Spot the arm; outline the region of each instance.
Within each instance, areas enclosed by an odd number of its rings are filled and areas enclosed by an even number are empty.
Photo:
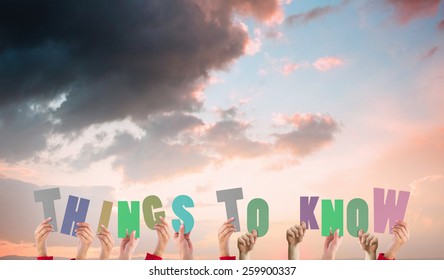
[[[288,259],[291,260],[298,260],[300,257],[299,246],[302,241],[306,231],[306,224],[303,220],[299,225],[295,225],[289,228],[286,233],[286,237],[288,244]]]
[[[136,231],[132,231],[130,235],[122,239],[120,247],[120,251],[119,258],[121,260],[131,260],[133,254],[138,244],[139,240],[138,238],[135,238],[135,235]]]
[[[184,234],[184,226],[183,223],[180,227],[178,234],[177,231],[174,236],[174,238],[179,249],[180,259],[185,260],[192,260],[193,258],[193,246],[190,237],[190,232],[186,234]]]
[[[406,222],[402,221],[397,221],[393,229],[393,237],[391,242],[385,254],[382,255],[382,259],[395,259],[397,254],[403,245],[409,240],[410,234],[409,230],[408,225]],[[381,256],[377,258],[380,259]]]
[[[103,225],[101,225],[101,230],[97,235],[100,241],[101,245],[101,249],[99,257],[100,260],[104,260],[109,259],[112,249],[114,245],[114,240],[111,234],[107,228]]]
[[[218,234],[218,238],[220,254],[220,259],[223,260],[232,260],[236,258],[234,256],[230,256],[229,249],[229,241],[231,236],[235,231],[235,227],[232,223],[234,220],[234,218],[229,219],[223,223],[219,230]]]
[[[257,231],[253,229],[252,233],[247,233],[238,238],[239,259],[242,260],[250,260],[250,253],[254,248],[255,244],[257,240]]]
[[[76,260],[81,260],[85,259],[88,251],[93,241],[94,237],[94,235],[90,226],[88,223],[77,223],[78,228],[75,231],[79,241],[78,244],[77,249]]]
[[[155,229],[157,233],[158,241],[158,242],[154,250],[153,255],[149,254],[147,254],[147,258],[145,259],[156,260],[161,260],[165,249],[167,245],[170,238],[170,231],[169,226],[165,219],[162,217],[160,217],[160,223],[155,225]]]
[[[52,257],[47,255],[47,241],[48,237],[52,231],[53,229],[52,224],[51,226],[50,222],[53,218],[48,218],[44,220],[37,226],[37,227],[35,231],[35,239],[37,251],[37,259],[40,260],[51,260],[54,258]]]
[[[339,229],[336,229],[333,235],[330,232],[330,236],[327,236],[324,243],[324,250],[322,258],[324,260],[334,260],[336,256],[336,254],[342,242],[342,237],[339,236]]]
[[[374,234],[366,233],[365,234],[363,230],[359,230],[358,235],[358,240],[362,249],[365,253],[365,260],[375,260],[376,258],[376,253],[378,246],[378,239]]]

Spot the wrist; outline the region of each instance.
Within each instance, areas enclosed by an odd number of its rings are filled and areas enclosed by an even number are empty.
[[[322,259],[325,260],[333,260],[335,259],[335,255],[333,254],[323,254]]]
[[[47,253],[46,246],[37,246],[37,252],[38,256],[47,256]]]
[[[158,246],[160,245],[156,246],[156,247],[153,252],[153,254],[157,256],[162,257],[164,252],[164,247],[162,246]]]
[[[239,259],[242,260],[248,260],[250,259],[250,255],[249,252],[239,252]]]
[[[227,248],[220,248],[220,256],[230,256],[229,251],[229,249]]]
[[[376,252],[365,252],[365,260],[376,260]]]

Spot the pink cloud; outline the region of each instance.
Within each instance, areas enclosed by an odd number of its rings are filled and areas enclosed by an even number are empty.
[[[291,15],[287,17],[286,22],[291,25],[296,24],[306,24],[310,22],[311,21],[321,18],[329,14],[336,12],[340,10],[347,5],[349,1],[347,0],[343,0],[340,4],[333,6],[329,5],[320,7],[317,7],[305,13],[295,14]]]
[[[394,9],[394,19],[399,23],[403,25],[408,23],[413,20],[435,16],[438,10],[439,6],[441,0],[409,0],[411,1],[403,0],[386,0],[386,4],[391,5]]]
[[[288,62],[289,63],[285,63],[281,71],[282,73],[283,74],[287,76],[289,75],[301,67],[302,66],[296,63]]]
[[[437,46],[434,46],[421,56],[422,61],[423,60],[427,59],[431,57],[439,50]]]
[[[444,19],[442,20],[438,23],[437,29],[438,27],[438,30],[443,31],[444,31]]]
[[[324,72],[336,67],[343,65],[344,63],[340,58],[332,57],[320,57],[322,58],[318,58],[313,64],[314,67],[318,70]]]

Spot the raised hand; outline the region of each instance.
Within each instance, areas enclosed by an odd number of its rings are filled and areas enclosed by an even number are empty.
[[[42,221],[37,227],[35,231],[35,239],[37,251],[37,255],[40,256],[47,256],[47,240],[49,235],[53,230],[53,228],[50,222],[52,219],[51,217]]]
[[[389,259],[395,259],[397,254],[403,245],[409,240],[410,234],[409,228],[407,223],[403,221],[396,221],[396,223],[394,227],[393,228],[393,237],[391,242],[386,253],[385,252],[385,257]]]
[[[368,260],[375,260],[376,258],[376,251],[378,247],[378,239],[374,234],[368,233],[364,233],[364,231],[363,230],[359,230],[358,235],[358,240],[362,249],[365,253],[365,259]]]
[[[76,260],[81,260],[85,259],[88,251],[93,241],[94,237],[94,235],[90,226],[88,223],[77,223],[78,228],[75,231],[79,241],[78,244],[77,249]]]
[[[322,259],[325,260],[334,260],[336,256],[336,254],[342,242],[342,237],[339,236],[339,229],[336,229],[333,235],[331,232],[330,235],[331,236],[327,236],[324,243],[324,250]]]
[[[135,237],[136,231],[132,231],[130,235],[126,237],[121,240],[120,250],[119,259],[122,260],[131,260],[139,241],[139,239]]]
[[[101,249],[99,257],[100,260],[104,260],[109,259],[112,249],[114,245],[114,240],[111,234],[107,228],[103,225],[101,225],[101,230],[97,235],[97,236],[100,241],[101,245]]]
[[[235,232],[236,228],[235,227],[232,223],[234,220],[234,218],[230,218],[223,223],[219,230],[218,235],[219,246],[220,252],[220,256],[224,257],[226,256],[230,256],[229,249],[229,242],[231,235]]]
[[[185,260],[192,260],[193,258],[193,246],[190,237],[190,232],[186,234],[184,234],[184,227],[183,223],[180,227],[179,232],[174,234],[174,238],[179,249],[180,259]]]
[[[295,225],[289,228],[286,232],[286,237],[288,244],[288,259],[291,260],[295,260],[299,259],[299,247],[298,245],[302,242],[305,235],[306,229],[306,224],[303,220],[299,225]]]
[[[160,217],[160,223],[159,223],[155,225],[155,229],[157,233],[158,241],[155,249],[153,253],[155,255],[159,257],[162,257],[165,249],[167,245],[170,238],[170,231],[169,226],[166,220],[162,217]]]
[[[239,259],[242,260],[249,260],[250,258],[250,252],[253,250],[257,240],[257,232],[255,229],[250,233],[246,233],[239,237],[238,240],[237,244],[239,251]]]

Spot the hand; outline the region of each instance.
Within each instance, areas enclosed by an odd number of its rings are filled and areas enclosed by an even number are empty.
[[[339,236],[339,229],[336,229],[333,235],[330,232],[330,236],[327,236],[324,243],[324,251],[322,259],[325,260],[334,260],[337,252],[342,242],[342,237]]]
[[[47,239],[49,235],[53,230],[53,228],[50,222],[52,219],[51,217],[42,221],[37,227],[35,231],[35,238],[37,251],[37,255],[40,256],[47,256]]]
[[[176,232],[174,235],[174,238],[179,249],[180,255],[180,259],[185,260],[192,260],[193,258],[193,246],[190,237],[190,232],[186,234],[184,234],[184,226],[182,223],[179,230],[179,233]]]
[[[79,241],[78,244],[77,251],[76,260],[82,260],[86,258],[86,256],[87,252],[93,241],[94,237],[94,235],[89,224],[87,223],[77,223],[78,228],[75,231]]]
[[[366,233],[365,234],[363,230],[359,230],[358,235],[358,240],[361,246],[362,250],[364,250],[365,254],[365,259],[368,260],[376,260],[376,251],[378,247],[378,239],[374,234]]]
[[[288,259],[290,260],[294,260],[299,259],[299,247],[298,245],[302,242],[305,235],[306,229],[306,224],[303,220],[299,225],[295,225],[289,228],[286,233],[286,237],[288,244]]]
[[[101,229],[102,229],[97,235],[100,241],[101,245],[101,251],[99,257],[100,260],[104,260],[109,259],[112,249],[114,245],[114,240],[111,234],[107,228],[103,225],[101,225]]]
[[[223,223],[219,230],[218,235],[219,246],[220,252],[220,256],[230,256],[229,249],[229,241],[231,236],[236,229],[234,225],[232,223],[234,220],[234,218],[230,218]]]
[[[120,250],[119,259],[122,260],[131,260],[133,254],[138,244],[139,240],[139,238],[135,238],[136,231],[132,231],[130,235],[126,237],[121,240]]]
[[[254,248],[255,244],[257,240],[257,230],[253,229],[252,233],[247,233],[243,235],[238,238],[238,243],[237,243],[239,251],[239,259],[242,260],[246,260],[250,259],[250,255],[249,254]]]
[[[159,223],[155,225],[155,229],[157,233],[158,238],[158,242],[154,251],[153,254],[157,256],[162,257],[165,249],[170,238],[170,231],[168,223],[166,221],[163,217],[160,217],[160,223]]]
[[[410,236],[410,234],[407,223],[403,221],[396,221],[396,223],[394,227],[393,228],[393,238],[386,253],[385,252],[385,257],[389,259],[395,259],[397,254],[402,246],[407,242]]]

